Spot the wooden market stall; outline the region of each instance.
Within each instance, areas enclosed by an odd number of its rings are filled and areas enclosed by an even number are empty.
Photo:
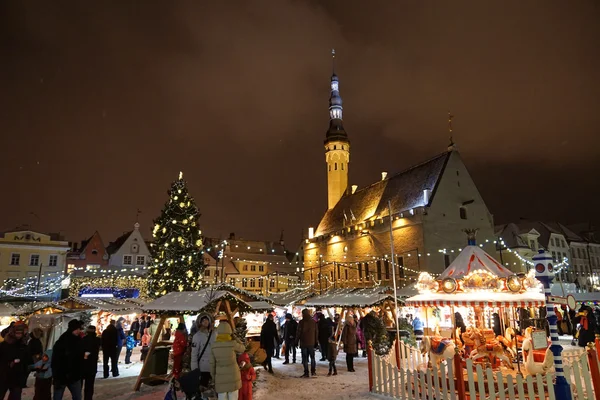
[[[10,325],[10,323],[16,319],[14,315],[17,310],[15,307],[10,304],[6,303],[0,303],[0,331]]]
[[[58,304],[65,309],[72,311],[86,311],[92,313],[92,324],[96,327],[98,335],[107,327],[111,319],[117,319],[121,317],[125,318],[125,325],[128,326],[136,316],[142,314],[141,305],[133,302],[115,298],[101,297],[70,297],[60,301]]]
[[[151,340],[149,350],[133,390],[138,391],[142,383],[147,383],[151,381],[168,381],[171,377],[170,373],[164,373],[154,374],[149,367],[150,363],[154,363],[153,355],[157,349],[168,352],[172,345],[172,341],[164,341],[160,340],[163,327],[168,318],[177,318],[183,323],[183,314],[191,314],[195,315],[204,312],[213,313],[215,321],[227,321],[235,330],[234,316],[238,313],[246,312],[252,310],[249,304],[230,292],[223,290],[216,290],[213,286],[194,292],[171,292],[146,304],[142,309],[146,312],[155,314],[160,316],[159,322]],[[165,365],[160,365],[161,373],[166,371]]]

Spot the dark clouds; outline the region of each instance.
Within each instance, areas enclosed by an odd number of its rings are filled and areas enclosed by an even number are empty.
[[[322,142],[327,125],[328,80],[331,72],[330,47],[337,49],[346,128],[352,141],[351,182],[363,186],[378,178],[380,170],[395,172],[444,150],[447,144],[446,113],[450,108],[454,115],[455,139],[492,212],[501,220],[524,217],[578,221],[600,219],[595,200],[598,195],[600,103],[600,7],[593,0],[569,4],[559,1],[501,2],[300,2],[117,2],[66,2],[40,3],[5,2],[0,5],[0,37],[2,89],[0,94],[1,166],[6,195],[0,197],[2,229],[29,222],[44,230],[60,230],[76,241],[98,229],[107,241],[132,225],[137,207],[143,210],[142,222],[147,228],[165,200],[169,183],[183,170],[202,211],[202,225],[207,233],[217,235],[235,231],[246,237],[277,239],[281,228],[295,241],[306,226],[315,225],[326,207],[325,170]]]

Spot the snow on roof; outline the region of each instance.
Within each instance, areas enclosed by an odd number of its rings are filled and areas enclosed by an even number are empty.
[[[279,306],[286,306],[295,303],[300,302],[314,296],[315,292],[311,288],[307,289],[296,288],[289,291],[282,293],[275,293],[270,295],[270,300],[275,304]]]
[[[507,277],[515,274],[503,266],[478,246],[471,245],[464,248],[457,257],[443,272],[440,277],[441,280],[448,278],[460,279],[472,272],[476,270],[484,270],[489,272],[500,278]]]
[[[0,317],[10,316],[16,312],[17,310],[15,307],[7,303],[0,303]]]
[[[267,302],[263,301],[255,301],[253,302],[247,302],[247,303],[252,309],[251,311],[259,312],[270,311],[274,309],[273,305]]]
[[[115,298],[97,297],[70,297],[60,301],[59,304],[64,307],[66,305],[71,301],[75,301],[76,302],[87,306],[94,309],[105,311],[120,311],[131,310],[135,308],[139,308],[140,305],[120,299]]]
[[[60,311],[58,312],[63,312],[68,310],[57,303],[51,302],[30,302],[32,303],[27,303],[19,307],[14,314],[15,315],[22,316],[34,313],[38,311],[42,310],[46,308],[50,308]]]
[[[247,310],[251,307],[245,302],[236,296],[229,292],[220,290],[213,290],[209,287],[198,291],[182,292],[171,292],[146,304],[142,309],[148,311],[152,311],[165,312],[169,311],[178,312],[200,312],[209,305],[219,300],[226,298],[234,301],[237,305],[241,305],[243,309]]]
[[[373,288],[352,288],[332,290],[325,294],[314,297],[309,300],[305,303],[305,306],[310,307],[332,307],[336,306],[341,307],[358,307],[360,308],[369,307],[382,304],[386,300],[394,301],[394,297],[389,294],[385,294],[383,288],[379,287]]]

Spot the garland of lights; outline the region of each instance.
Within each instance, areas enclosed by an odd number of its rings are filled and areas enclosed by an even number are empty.
[[[139,290],[139,297],[143,299],[149,299],[149,286],[148,281],[145,277],[127,276],[113,276],[111,277],[98,278],[96,277],[77,277],[71,279],[71,284],[69,288],[69,296],[74,297],[78,297],[81,290],[88,288],[91,289],[109,288],[116,289],[135,289]]]

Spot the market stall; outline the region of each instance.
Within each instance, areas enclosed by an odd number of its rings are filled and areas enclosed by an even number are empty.
[[[208,312],[214,315],[215,322],[226,321],[235,328],[234,316],[238,313],[248,312],[252,310],[250,305],[232,293],[224,290],[217,290],[213,287],[209,287],[193,292],[171,292],[146,304],[142,310],[148,313],[152,313],[160,316],[157,327],[151,341],[148,353],[133,390],[138,391],[142,383],[159,380],[168,381],[171,376],[168,372],[168,355],[173,342],[161,340],[161,334],[165,325],[169,319],[176,318],[180,322],[184,322],[184,315],[197,315],[203,312]]]
[[[90,312],[92,320],[91,324],[95,326],[99,335],[106,328],[112,319],[116,320],[120,318],[124,318],[124,330],[128,328],[135,318],[143,313],[140,305],[132,302],[121,299],[105,297],[71,297],[61,300],[58,304],[62,307],[71,311],[83,311]]]
[[[17,310],[15,307],[10,304],[6,303],[0,303],[0,331],[9,326],[11,322],[17,319],[14,315]]]

